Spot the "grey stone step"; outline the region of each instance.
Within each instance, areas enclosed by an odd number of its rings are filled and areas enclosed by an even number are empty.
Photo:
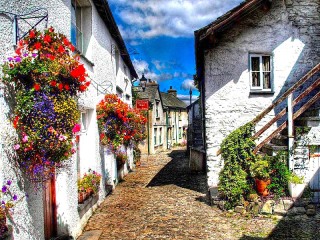
[[[276,155],[279,151],[286,151],[288,150],[288,146],[279,146],[271,143],[267,143],[269,144],[265,144],[262,148],[261,151],[262,153],[266,153],[267,155],[272,156]]]
[[[304,117],[312,117],[316,116],[320,117],[320,107],[317,107],[309,109],[308,110],[304,112],[301,116]]]
[[[91,231],[87,231],[82,234],[78,239],[79,240],[98,240],[100,239],[100,235],[101,236],[103,231],[101,230],[93,230]]]
[[[303,126],[312,127],[316,127],[320,126],[320,117],[318,116],[315,116],[311,117],[301,117],[295,120],[295,126]]]
[[[283,146],[287,146],[288,144],[288,137],[284,135],[280,135],[282,134],[275,136],[271,141],[271,143],[276,145]]]

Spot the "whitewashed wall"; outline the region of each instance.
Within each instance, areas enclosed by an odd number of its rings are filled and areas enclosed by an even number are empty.
[[[99,145],[99,137],[95,109],[96,105],[103,97],[103,93],[116,93],[116,87],[118,84],[124,93],[131,96],[131,78],[128,66],[125,74],[123,61],[120,56],[120,61],[118,74],[115,73],[115,57],[111,50],[116,44],[94,6],[92,2],[92,35],[88,43],[88,48],[85,54],[85,58],[81,56],[81,61],[85,66],[91,79],[94,80],[86,93],[80,97],[79,102],[80,108],[89,112],[89,122],[87,131],[81,133],[79,146],[80,168],[80,174],[82,175],[90,168],[104,174],[108,171],[115,175],[113,156],[107,156],[106,160],[103,151]],[[20,196],[28,194],[28,198],[26,198],[15,208],[14,227],[14,239],[19,240],[39,240],[44,239],[43,206],[41,191],[35,194],[32,186],[28,186],[28,183],[15,172],[10,161],[4,152],[12,149],[11,142],[6,138],[11,134],[12,136],[14,132],[7,119],[5,114],[0,114],[0,127],[1,131],[0,148],[0,183],[3,183],[6,179],[10,179],[14,180],[13,190]],[[81,232],[92,211],[80,218],[77,208],[77,161],[77,157],[75,154],[71,160],[71,169],[67,172],[63,172],[57,175],[56,188],[57,194],[58,234],[68,234],[76,238]],[[57,32],[64,33],[70,40],[71,26],[71,15],[70,11],[71,5],[71,0],[0,0],[1,10],[17,13],[24,13],[33,8],[38,7],[42,7],[48,9],[49,15],[48,26],[53,26]],[[8,52],[13,51],[12,42],[12,29],[11,20],[6,16],[0,14],[0,56],[1,62],[6,56]],[[5,113],[9,110],[0,92],[0,112]],[[108,92],[97,92],[97,83],[111,86],[106,88]],[[128,149],[130,168],[133,168],[133,158],[132,149]],[[99,203],[104,199],[105,192],[103,187],[99,196]],[[101,186],[105,183],[104,177]],[[123,79],[130,80],[126,83]],[[131,104],[131,97],[128,103]],[[113,165],[108,163],[113,161]]]
[[[224,32],[216,47],[206,52],[205,57],[205,106],[208,182],[209,187],[217,186],[219,173],[223,165],[221,155],[217,156],[217,152],[223,139],[231,132],[240,126],[250,121],[267,107],[289,86],[315,65],[319,60],[319,28],[314,25],[319,22],[319,1],[315,0],[307,1],[300,0],[292,1],[272,0],[272,8],[267,12],[257,10],[246,19],[241,21],[229,30]],[[248,67],[249,53],[269,53],[273,54],[274,86],[274,94],[268,94],[256,95],[250,94],[250,87]],[[273,111],[260,125],[275,115]]]

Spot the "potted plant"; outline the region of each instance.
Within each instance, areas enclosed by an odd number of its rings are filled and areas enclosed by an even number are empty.
[[[269,161],[266,159],[260,158],[250,166],[250,171],[253,178],[255,179],[256,189],[259,195],[263,196],[267,196],[269,193],[268,186],[271,182],[270,180],[270,176]]]
[[[301,177],[296,174],[297,173],[291,172],[290,172],[288,180],[288,187],[290,196],[294,198],[298,198],[301,197],[302,194],[306,186],[306,185],[304,182],[304,178],[302,175]]]

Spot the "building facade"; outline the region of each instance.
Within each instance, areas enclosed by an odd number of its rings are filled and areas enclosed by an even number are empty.
[[[101,203],[107,193],[104,186],[108,184],[114,186],[120,178],[133,167],[133,156],[132,149],[126,149],[129,157],[128,162],[123,169],[117,169],[114,157],[108,150],[100,145],[98,129],[96,118],[96,104],[108,93],[117,94],[125,102],[132,106],[132,96],[131,92],[132,80],[137,77],[128,53],[107,2],[96,0],[62,0],[12,1],[2,0],[0,12],[0,42],[1,46],[0,57],[3,61],[9,54],[14,52],[14,43],[12,39],[17,35],[14,28],[14,19],[18,20],[18,25],[22,32],[18,32],[20,37],[31,28],[19,20],[21,15],[30,16],[46,16],[43,21],[37,24],[36,28],[40,30],[52,26],[56,32],[64,33],[76,48],[80,56],[80,60],[87,70],[91,83],[88,91],[81,95],[78,104],[81,110],[81,117],[80,121],[81,127],[77,152],[70,160],[70,169],[56,174],[54,183],[56,196],[54,200],[55,206],[44,202],[42,189],[35,192],[33,187],[14,167],[7,154],[11,149],[7,140],[9,135],[14,135],[14,130],[11,123],[5,114],[1,114],[1,133],[0,180],[1,184],[8,179],[13,180],[13,189],[20,196],[28,195],[15,208],[13,227],[13,239],[33,240],[47,239],[58,236],[67,236],[78,237],[97,204]],[[84,213],[79,212],[77,188],[77,179],[90,169],[102,174],[98,201]],[[44,214],[47,208],[54,208],[53,216],[48,216],[55,222],[49,227]],[[0,99],[1,105],[1,112],[8,113],[8,106],[1,93]],[[35,27],[37,21],[42,18],[38,18],[30,24]]]
[[[244,2],[207,26],[195,31],[197,71],[197,79],[199,83],[201,94],[202,107],[204,111],[204,127],[209,189],[218,186],[219,173],[224,164],[219,151],[221,142],[226,136],[239,127],[251,121],[275,101],[301,78],[318,64],[320,59],[319,44],[319,29],[318,25],[320,21],[319,8],[319,1],[315,0],[307,1],[302,0],[268,1],[251,0]],[[279,110],[275,107],[260,124],[262,126],[278,114]],[[275,129],[282,124],[277,120],[262,137],[267,136]],[[316,80],[316,74],[308,80],[310,84]],[[298,95],[304,90],[301,88],[293,94]]]

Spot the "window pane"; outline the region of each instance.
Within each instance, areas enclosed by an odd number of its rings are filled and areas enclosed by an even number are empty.
[[[263,71],[270,71],[271,67],[270,69],[270,56],[264,56],[262,57],[263,65]]]
[[[252,86],[255,87],[260,87],[260,73],[258,72],[252,72]]]
[[[251,57],[251,71],[260,71],[259,65],[260,63],[260,61],[259,57]]]
[[[270,73],[271,72],[264,72],[263,75],[263,88],[266,89],[271,89]]]

